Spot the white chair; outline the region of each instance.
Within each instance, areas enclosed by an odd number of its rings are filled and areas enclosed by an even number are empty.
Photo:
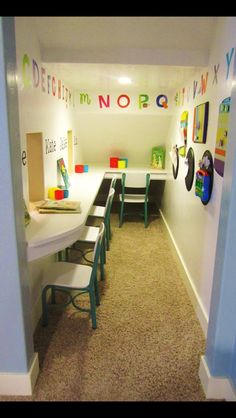
[[[113,176],[111,181],[107,198],[106,203],[106,205],[104,206],[93,205],[89,213],[89,216],[91,216],[95,218],[102,218],[104,221],[105,219],[105,214],[107,209],[106,207],[108,203],[109,197],[110,192],[112,188],[115,189],[116,182],[117,178],[116,174],[115,176]],[[110,212],[108,217],[107,215],[107,218],[105,224],[106,244],[106,249],[109,250],[109,242],[111,239],[111,233],[110,216]]]
[[[42,322],[45,327],[48,323],[48,316],[47,293],[48,289],[51,289],[52,295],[52,303],[55,303],[55,299],[56,291],[61,291],[67,293],[69,296],[69,300],[62,306],[66,306],[71,303],[77,309],[84,312],[89,312],[91,316],[93,329],[97,328],[96,315],[96,308],[100,303],[97,275],[98,262],[101,251],[103,237],[105,228],[103,222],[99,229],[95,243],[93,254],[93,264],[92,266],[59,261],[51,263],[45,267],[43,271],[42,292]],[[77,298],[84,293],[89,293],[90,307],[88,308],[83,308],[78,305]]]
[[[122,173],[121,183],[122,189],[122,193],[118,196],[121,203],[120,212],[119,223],[119,227],[121,227],[123,223],[123,219],[126,214],[124,211],[125,204],[144,204],[144,209],[141,215],[144,216],[144,220],[145,228],[147,227],[148,217],[148,200],[149,202],[148,194],[150,183],[150,173]],[[136,194],[138,193],[133,193],[132,189],[143,189],[142,193]]]

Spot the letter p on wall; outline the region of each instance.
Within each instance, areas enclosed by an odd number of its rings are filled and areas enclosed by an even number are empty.
[[[149,96],[146,94],[140,94],[139,97],[139,101],[138,99],[139,105],[139,109],[145,108],[148,107]]]

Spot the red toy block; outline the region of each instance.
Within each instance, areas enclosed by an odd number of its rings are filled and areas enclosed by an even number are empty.
[[[60,190],[62,189],[58,190],[55,190],[55,200],[60,200],[64,198],[64,190]]]
[[[75,166],[75,172],[78,173],[83,173],[84,171],[84,165],[78,164],[76,165]]]
[[[110,157],[110,167],[113,168],[118,168],[118,162],[119,158],[115,157]]]

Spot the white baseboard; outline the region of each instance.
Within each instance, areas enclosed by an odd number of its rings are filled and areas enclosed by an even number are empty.
[[[0,373],[0,395],[21,395],[23,396],[32,395],[33,391],[39,372],[38,353],[34,353],[34,355],[30,369],[27,373]]]
[[[208,317],[204,308],[199,298],[192,279],[190,274],[186,266],[183,258],[180,251],[174,238],[167,222],[164,216],[162,211],[160,209],[160,213],[165,224],[169,234],[178,256],[181,265],[183,269],[184,275],[183,273],[184,282],[190,298],[193,305],[203,331],[203,332],[206,338],[207,335],[208,323]]]
[[[207,399],[220,399],[228,401],[236,401],[236,393],[228,378],[216,377],[212,376],[209,371],[205,356],[201,356],[199,371],[199,375],[201,382],[203,388]]]

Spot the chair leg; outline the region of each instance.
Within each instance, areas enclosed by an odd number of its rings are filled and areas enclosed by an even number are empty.
[[[105,265],[106,263],[106,237],[104,233],[102,243],[101,253],[103,254],[103,259]]]
[[[47,302],[46,298],[48,287],[45,287],[42,292],[42,324],[44,327],[48,325],[48,313]]]
[[[68,246],[65,250],[65,260],[68,261],[69,259],[69,252],[70,248]]]
[[[121,227],[123,223],[123,218],[124,206],[124,202],[121,202],[120,216],[119,219],[119,227]]]
[[[105,235],[104,233],[105,237],[106,245],[106,250],[109,251],[110,247],[109,240],[110,242],[109,231],[109,224],[106,224],[105,227]]]
[[[109,218],[108,226],[108,230],[109,240],[113,239],[112,238],[111,227],[110,219]]]
[[[56,304],[56,291],[54,287],[52,287],[51,290],[51,304]]]
[[[95,298],[94,291],[92,290],[89,291],[90,301],[90,310],[92,322],[92,328],[95,329],[97,328],[96,315],[96,311]]]
[[[96,305],[99,306],[100,304],[99,290],[98,285],[97,277],[95,277],[94,287],[95,291],[95,295]]]
[[[145,228],[147,228],[148,224],[148,213],[147,204],[148,203],[144,204],[144,212],[145,224]]]
[[[104,265],[104,252],[102,247],[100,257],[100,268],[101,280],[104,280],[105,276]]]
[[[58,261],[63,261],[63,251],[59,251],[58,254]]]

